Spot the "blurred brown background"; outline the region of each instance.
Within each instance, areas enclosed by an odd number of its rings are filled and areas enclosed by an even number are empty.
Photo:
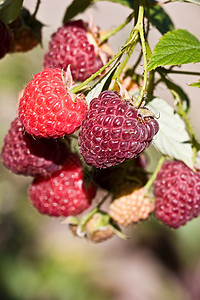
[[[4,300],[92,300],[163,300],[167,299],[186,300],[200,300],[200,219],[194,220],[184,227],[177,230],[168,229],[153,218],[134,226],[125,232],[131,237],[126,242],[116,237],[97,246],[84,240],[73,237],[66,225],[62,224],[60,220],[39,215],[31,206],[28,200],[26,191],[31,179],[21,176],[13,175],[0,164],[0,260],[1,264],[0,273],[0,298]],[[17,102],[19,92],[35,73],[41,70],[43,61],[43,55],[47,49],[49,37],[61,24],[64,12],[70,1],[63,0],[53,1],[43,0],[37,16],[45,25],[43,32],[43,48],[39,47],[25,54],[7,55],[0,63],[0,147],[11,122],[17,114]],[[200,6],[180,2],[166,4],[165,8],[174,22],[176,28],[186,29],[200,39],[199,26]],[[100,2],[88,11],[92,14],[96,23],[103,29],[110,29],[122,23],[131,10],[116,3]],[[200,79],[194,76],[172,75],[172,79],[182,86],[191,99],[191,106],[190,117],[196,134],[200,139],[199,126],[199,104],[200,92],[198,88],[188,86],[191,82],[196,82]],[[124,42],[130,32],[131,24],[109,40],[112,48],[116,52]],[[170,101],[171,96],[165,87],[160,86],[156,91],[156,95]],[[160,37],[159,33],[152,27],[150,40],[152,48],[158,41]],[[24,0],[24,6],[33,12],[36,1]],[[199,64],[194,65],[190,64],[181,69],[200,71]],[[78,16],[88,20],[88,13]],[[136,54],[140,51],[137,47]]]

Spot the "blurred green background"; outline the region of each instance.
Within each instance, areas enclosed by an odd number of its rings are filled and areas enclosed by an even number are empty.
[[[39,215],[31,205],[27,196],[27,189],[32,179],[12,174],[0,164],[0,299],[7,300],[133,300],[165,300],[169,299],[184,300],[200,300],[200,219],[193,220],[185,226],[177,230],[168,229],[153,218],[134,226],[125,232],[131,238],[125,241],[115,237],[110,240],[98,245],[94,245],[87,241],[74,237],[65,225],[58,219]],[[8,55],[0,61],[0,148],[2,147],[3,139],[8,130],[10,123],[17,115],[18,95],[28,81],[42,68],[43,58],[47,41],[44,40],[44,49],[39,46],[27,53]],[[94,11],[98,16],[100,11],[112,9],[109,3],[108,6],[99,6]],[[46,40],[53,28],[46,27]],[[27,8],[31,7],[31,1],[25,1]],[[120,18],[123,11],[125,16],[127,11],[120,8]],[[48,1],[43,1],[43,11]],[[64,7],[66,7],[66,1],[61,1]],[[194,118],[194,122],[197,128],[197,123]],[[117,9],[119,14],[119,5]]]

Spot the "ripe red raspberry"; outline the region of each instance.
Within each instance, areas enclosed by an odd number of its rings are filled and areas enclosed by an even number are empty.
[[[0,50],[0,59],[4,57],[10,50],[12,41],[12,36],[9,30],[6,26],[1,20],[0,22],[0,39],[1,43]]]
[[[196,217],[200,214],[200,172],[195,173],[182,162],[178,161],[166,161],[162,166],[160,170],[154,183],[154,192],[156,199],[155,198],[156,203],[155,214],[158,219],[163,221],[167,225],[174,228],[177,228],[186,223],[190,220]]]
[[[87,111],[80,130],[79,139],[80,152],[87,164],[90,164],[98,168],[107,168],[121,163],[126,160],[137,156],[147,148],[150,144],[159,127],[157,121],[152,117],[143,117],[138,109],[133,106],[122,99],[117,92],[109,91],[108,90],[101,93],[98,98],[93,99],[90,104],[90,109]]]
[[[51,41],[49,45],[49,49],[44,58],[44,67],[56,68],[60,68],[66,70],[68,65],[71,65],[72,76],[75,81],[83,81],[88,78],[94,73],[100,69],[103,65],[102,57],[100,48],[99,48],[94,35],[89,31],[88,24],[79,19],[75,21],[68,21],[53,34]],[[106,62],[108,59],[108,55],[104,52],[102,52]]]
[[[59,69],[51,69],[47,68],[41,72],[37,73],[34,77],[28,84],[19,103],[19,116],[28,134],[38,137],[53,138],[57,138],[72,133],[77,130],[83,120],[87,105],[84,101],[84,95],[78,96],[75,100],[72,93],[71,93],[66,89],[64,80],[65,72]]]
[[[143,188],[136,189],[133,187],[130,193],[130,187],[127,192],[126,189],[123,191],[121,191],[121,193],[111,204],[109,209],[109,213],[113,220],[118,224],[126,227],[127,226],[140,221],[140,220],[144,220],[148,218],[150,213],[154,210],[155,205],[154,204],[148,196],[146,196],[146,190]]]
[[[33,182],[29,189],[29,195],[32,202],[34,206],[40,213],[45,214],[52,216],[64,216],[77,215],[89,207],[92,199],[95,195],[95,189],[93,185],[88,188],[85,184],[83,180],[83,174],[80,160],[78,156],[72,153],[68,158],[63,168],[60,170],[54,173],[49,177],[37,177]]]
[[[6,167],[16,174],[20,174],[28,176],[39,176],[37,175],[45,176],[62,168],[63,164],[66,159],[68,155],[68,151],[65,145],[61,141],[52,139],[34,139],[24,131],[24,127],[18,117],[11,124],[10,129],[4,139],[4,143],[2,148],[1,157],[2,162],[4,165]]]

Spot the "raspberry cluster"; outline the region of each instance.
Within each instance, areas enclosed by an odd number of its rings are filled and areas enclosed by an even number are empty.
[[[80,152],[87,164],[90,164],[98,168],[107,168],[121,163],[128,159],[136,157],[150,145],[154,136],[158,131],[159,128],[158,123],[153,117],[143,117],[135,106],[130,104],[120,97],[119,93],[107,90],[101,93],[98,97],[93,99],[82,123],[79,135],[79,142]]]
[[[177,228],[185,224],[190,220],[196,217],[200,214],[200,172],[196,172],[196,173],[186,166],[183,162],[177,161],[166,161],[162,166],[160,170],[154,183],[155,205],[155,216],[160,220],[170,227]]]
[[[76,154],[72,154],[70,150],[62,141],[54,139],[47,139],[43,138],[37,139],[34,138],[26,132],[18,116],[11,124],[11,126],[5,138],[1,153],[1,160],[4,165],[14,173],[34,177],[33,183],[30,185],[29,192],[29,196],[35,208],[41,213],[53,216],[66,216],[79,214],[84,210],[88,208],[95,195],[96,191],[95,185],[91,183],[87,185],[85,184],[84,175],[80,159]]]
[[[94,184],[89,180],[87,185],[85,184],[84,173],[79,157],[71,152],[69,137],[66,137],[66,143],[58,138],[76,131],[82,122],[87,105],[84,99],[84,95],[78,97],[71,93],[65,85],[66,76],[65,72],[59,69],[45,69],[36,75],[27,85],[19,102],[19,117],[15,118],[5,138],[1,154],[1,159],[3,164],[14,173],[29,176],[33,176],[34,180],[29,189],[29,196],[34,206],[39,212],[53,216],[64,216],[80,214],[84,210],[88,208],[95,195],[96,189]]]
[[[137,180],[143,186],[147,179],[146,172],[139,172],[146,166],[146,162],[138,157],[151,143],[160,126],[146,107],[137,108],[117,91],[105,90],[94,98],[88,106],[84,93],[76,94],[72,93],[74,81],[84,81],[103,66],[110,56],[103,52],[98,45],[97,33],[91,32],[87,23],[79,20],[67,22],[53,34],[49,49],[44,58],[44,69],[33,77],[27,85],[20,96],[18,107],[18,116],[14,119],[8,132],[5,137],[1,153],[1,160],[4,166],[14,173],[34,177],[29,187],[28,193],[31,203],[39,213],[57,217],[65,217],[79,215],[89,207],[96,193],[96,186],[102,187],[111,191],[114,185],[126,181],[126,176],[137,176]],[[85,228],[87,237],[94,242],[99,242],[109,238],[119,231],[118,224],[125,226],[137,222],[141,219],[146,219],[154,207],[149,198],[145,196],[143,189],[138,189],[123,196],[119,194],[111,205],[108,213],[98,210],[87,219],[85,225],[80,222],[80,226]],[[20,15],[9,27],[14,39],[11,49],[5,51],[27,51],[38,43],[23,26],[24,22],[28,24],[30,15],[27,10],[23,10]],[[5,37],[7,27],[0,29],[0,34],[4,31]],[[73,228],[79,229],[79,225],[75,223]],[[42,24],[37,24],[40,32]],[[94,168],[98,168],[95,175]],[[101,176],[106,176],[103,181]],[[82,157],[85,162],[81,161]]]
[[[124,45],[119,45],[119,51],[114,54],[107,44],[107,40],[125,27],[135,17],[134,24],[153,25],[159,30],[160,14],[153,24],[149,15],[144,13],[147,3],[135,3],[133,7],[140,10],[135,15],[131,13],[121,25],[104,32],[95,26],[91,15],[88,22],[78,19],[72,19],[96,1],[71,1],[72,3],[66,8],[62,24],[52,35],[43,58],[42,68],[28,83],[19,96],[17,115],[4,138],[1,154],[1,162],[8,169],[15,174],[33,177],[29,186],[28,194],[31,204],[39,213],[57,217],[69,217],[62,222],[67,224],[75,236],[84,237],[88,240],[96,243],[106,240],[115,235],[125,238],[120,228],[138,223],[142,220],[147,220],[152,212],[157,219],[172,228],[178,228],[194,218],[200,215],[200,190],[199,143],[194,135],[192,127],[187,116],[187,109],[189,105],[189,98],[185,106],[178,98],[182,95],[175,95],[176,100],[175,111],[165,101],[153,96],[157,85],[165,81],[160,71],[159,65],[167,66],[157,59],[164,57],[161,50],[163,43],[170,45],[172,52],[176,50],[176,45],[169,44],[174,35],[182,41],[184,36],[192,45],[196,38],[184,30],[175,30],[168,32],[156,45],[151,58],[147,57],[148,43],[143,42],[144,29],[135,26],[128,36]],[[36,17],[41,1],[37,0],[33,14],[22,6],[23,1],[5,1],[0,1],[0,60],[8,53],[27,52],[42,43],[42,24]],[[152,151],[145,151],[154,140],[156,149],[161,152],[162,157],[151,175],[149,171],[148,158],[151,159]],[[141,44],[141,51],[133,66],[128,66],[128,61],[137,41]],[[177,161],[167,161],[159,168],[165,157],[176,157]],[[142,61],[144,74],[135,73]],[[145,99],[152,110],[157,112],[158,119],[145,105]],[[93,202],[98,188],[100,198],[97,204]],[[173,67],[178,59],[173,57],[169,62]],[[82,217],[81,214],[92,205],[92,209]],[[178,127],[177,134],[173,135],[174,124]],[[185,58],[181,57],[178,64],[185,63]],[[179,147],[183,147],[182,154],[176,151]],[[126,4],[131,1],[112,1]],[[156,71],[161,75],[159,80],[156,79]],[[191,86],[200,86],[197,81]],[[165,73],[173,72],[162,68]],[[175,148],[176,156],[170,149]],[[152,194],[148,191],[153,186]],[[175,91],[179,88],[174,84]]]

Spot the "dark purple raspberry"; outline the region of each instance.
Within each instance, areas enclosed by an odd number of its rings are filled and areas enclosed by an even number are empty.
[[[0,39],[1,43],[0,50],[0,59],[4,57],[10,50],[12,41],[12,36],[10,32],[6,26],[1,20],[0,22]]]
[[[154,193],[156,198],[155,200],[156,202],[155,215],[158,219],[163,221],[167,225],[174,228],[177,228],[185,224],[190,220],[196,217],[200,214],[200,172],[195,173],[182,162],[178,161],[168,161],[163,164],[160,170],[154,183]]]
[[[158,131],[159,128],[158,123],[153,117],[142,117],[137,108],[123,100],[117,92],[109,91],[108,90],[101,93],[98,98],[95,98],[91,101],[89,110],[85,113],[85,118],[82,123],[79,135],[79,140],[80,152],[87,164],[90,164],[98,168],[107,168],[121,163],[126,160],[137,156],[149,146],[154,136]]]
[[[44,58],[44,68],[58,68],[66,70],[68,65],[70,65],[73,79],[76,81],[83,81],[88,78],[94,73],[100,69],[103,65],[102,59],[99,54],[99,49],[93,36],[92,39],[92,44],[88,37],[88,25],[80,19],[75,21],[69,21],[57,30],[53,35],[49,45],[49,49]],[[92,35],[90,33],[90,38]]]
[[[9,131],[5,137],[3,146],[1,154],[1,159],[3,164],[14,173],[29,176],[45,176],[54,172],[61,169],[65,160],[68,156],[68,151],[66,147],[62,142],[58,140],[41,138],[42,139],[34,139],[24,131],[24,128],[19,118],[15,118],[15,120],[11,123],[11,127]]]

